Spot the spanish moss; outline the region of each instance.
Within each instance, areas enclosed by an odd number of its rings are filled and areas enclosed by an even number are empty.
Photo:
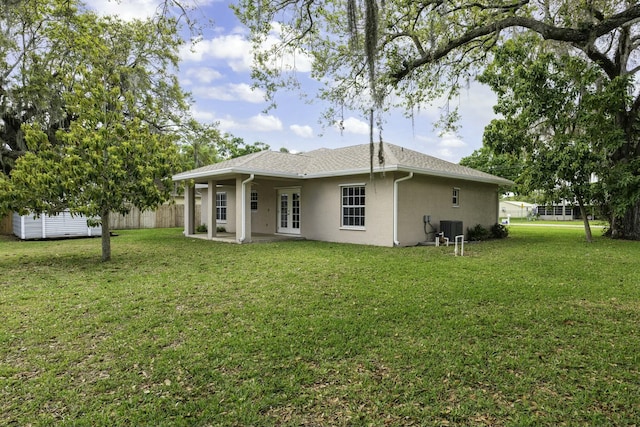
[[[358,25],[357,18],[357,0],[348,0],[347,5],[348,28],[350,36],[350,42],[353,48],[358,45],[358,33],[357,29]]]

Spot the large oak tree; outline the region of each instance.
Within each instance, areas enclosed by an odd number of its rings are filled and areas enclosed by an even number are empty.
[[[63,0],[37,1],[9,0],[0,2],[0,171],[7,174],[11,171],[16,159],[30,151],[21,125],[37,123],[43,131],[49,135],[55,144],[55,132],[68,126],[73,117],[66,113],[62,95],[68,89],[63,70],[76,67],[78,58],[69,52],[68,44],[51,36],[55,28],[70,22],[78,11],[76,2]]]
[[[608,81],[599,68],[576,56],[558,53],[553,47],[534,38],[521,37],[507,42],[497,50],[494,59],[480,77],[480,81],[489,85],[499,97],[495,109],[503,118],[493,120],[484,132],[484,146],[494,152],[517,158],[524,168],[516,180],[527,193],[541,191],[548,201],[572,200],[579,206],[584,223],[587,241],[592,241],[586,206],[600,198],[592,178],[597,176],[600,181],[609,182],[611,169],[607,165],[607,153],[624,143],[624,133],[616,126],[614,113],[619,105],[619,100],[626,97],[627,83],[623,80]]]
[[[443,94],[454,96],[460,87],[478,74],[492,58],[495,48],[524,35],[536,34],[541,42],[554,41],[558,54],[575,56],[598,68],[609,82],[617,85],[621,80],[628,83],[626,94],[609,113],[615,117],[613,125],[625,135],[621,142],[611,144],[603,160],[614,173],[602,185],[610,209],[612,236],[640,240],[640,179],[638,175],[640,156],[640,94],[636,78],[640,70],[640,4],[631,0],[501,0],[495,1],[455,0],[337,0],[312,1],[306,0],[241,0],[237,8],[238,16],[251,28],[254,41],[259,47],[269,33],[277,29],[282,42],[269,50],[259,50],[254,76],[272,94],[281,87],[295,86],[296,70],[285,70],[273,66],[276,55],[305,52],[314,56],[312,76],[326,82],[318,96],[332,102],[338,113],[344,107],[370,112],[373,107],[379,111],[394,105],[410,111]]]

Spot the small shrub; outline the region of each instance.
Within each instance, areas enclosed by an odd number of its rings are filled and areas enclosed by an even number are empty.
[[[207,225],[205,224],[200,224],[196,229],[197,232],[207,232],[208,230]],[[226,228],[223,226],[217,226],[216,229],[217,232],[226,232]]]
[[[490,232],[480,224],[478,224],[472,228],[467,229],[469,241],[476,241],[487,240],[490,236]]]
[[[490,233],[490,237],[494,239],[502,239],[508,237],[509,232],[508,228],[501,224],[497,223],[491,227]]]

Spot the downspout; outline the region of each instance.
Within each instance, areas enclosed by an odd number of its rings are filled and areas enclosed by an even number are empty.
[[[413,172],[410,172],[407,176],[398,179],[394,181],[394,186],[393,190],[394,194],[393,205],[393,238],[394,246],[399,246],[400,242],[398,240],[398,183],[404,181],[409,180],[413,178]]]
[[[241,205],[241,236],[239,242],[242,243],[246,240],[246,185],[254,180],[254,174],[251,174],[246,180],[242,181],[242,185],[241,198],[242,198]]]

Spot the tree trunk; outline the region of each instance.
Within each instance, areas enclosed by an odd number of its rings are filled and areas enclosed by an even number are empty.
[[[106,262],[111,260],[110,232],[110,212],[107,210],[102,212],[101,218],[102,226],[102,236],[101,240],[102,244],[102,261]]]
[[[640,200],[628,209],[624,216],[614,217],[611,222],[611,237],[613,238],[631,240],[640,240]]]
[[[577,199],[581,215],[583,219],[584,224],[586,241],[589,243],[593,242],[592,234],[588,217],[586,209],[584,203],[583,199],[579,196]]]

